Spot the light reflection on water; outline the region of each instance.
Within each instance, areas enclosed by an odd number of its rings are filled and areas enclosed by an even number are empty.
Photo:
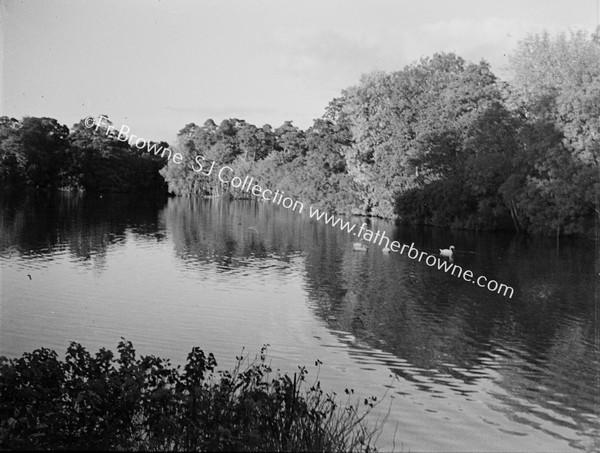
[[[162,356],[180,364],[194,345],[214,353],[221,367],[230,367],[243,348],[252,357],[267,343],[274,368],[294,372],[297,365],[307,365],[313,379],[318,371],[311,365],[319,358],[324,364],[318,375],[325,386],[342,394],[345,388],[353,388],[357,395],[387,396],[378,409],[383,415],[390,409],[386,430],[381,438],[383,449],[388,449],[397,422],[396,449],[439,451],[559,451],[600,449],[598,378],[600,370],[594,294],[599,265],[594,242],[568,241],[557,251],[552,242],[431,229],[397,229],[389,222],[371,220],[370,228],[429,252],[453,243],[457,249],[457,264],[515,287],[515,298],[504,298],[396,254],[384,255],[374,246],[367,253],[353,252],[351,236],[284,209],[255,203],[177,199],[161,200],[124,197],[86,198],[63,196],[24,200],[6,199],[2,202],[0,253],[0,354],[14,357],[43,345],[64,353],[69,342],[77,340],[93,352],[102,346],[114,349],[121,336],[131,340],[139,353]]]

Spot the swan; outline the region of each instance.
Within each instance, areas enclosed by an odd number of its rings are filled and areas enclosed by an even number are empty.
[[[356,242],[352,244],[355,251],[366,251],[368,250],[367,246],[366,246],[360,242]]]
[[[440,256],[445,257],[452,258],[454,253],[454,246],[450,246],[450,248],[448,249],[440,249]]]
[[[386,254],[390,253],[391,250],[387,246],[383,248],[382,251],[385,255]]]

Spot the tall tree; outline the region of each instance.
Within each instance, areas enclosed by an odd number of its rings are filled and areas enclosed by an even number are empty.
[[[362,78],[359,85],[344,92],[343,108],[349,119],[354,142],[347,155],[348,170],[363,187],[364,213],[391,217],[395,198],[401,198],[410,193],[410,198],[417,204],[416,192],[435,182],[428,190],[452,193],[454,198],[446,199],[431,195],[439,202],[431,209],[444,212],[439,218],[445,218],[445,224],[450,224],[455,220],[473,215],[478,208],[477,196],[487,192],[502,206],[502,201],[497,192],[498,184],[483,189],[481,176],[477,183],[467,184],[471,169],[479,173],[484,161],[491,162],[491,156],[484,158],[484,154],[498,153],[498,150],[478,150],[475,144],[486,140],[478,136],[478,128],[474,126],[484,115],[501,117],[501,93],[487,63],[468,63],[454,54],[438,54],[391,74],[379,72]],[[411,202],[400,210],[402,215],[414,208]],[[489,129],[487,133],[492,134],[495,130]]]
[[[39,188],[58,187],[63,185],[63,175],[60,169],[66,158],[69,131],[67,127],[58,123],[55,119],[49,118],[24,117],[21,122],[3,117],[0,121],[0,133],[2,160],[2,173],[11,180],[18,179],[30,186]]]
[[[597,35],[591,36],[581,31],[550,37],[547,33],[530,36],[521,42],[510,61],[516,95],[526,113],[528,127],[523,129],[523,143],[522,154],[517,159],[519,164],[528,169],[528,173],[519,177],[512,177],[504,189],[519,201],[519,206],[526,215],[529,227],[533,231],[557,234],[585,231],[587,221],[598,215],[597,198],[600,193],[600,42]]]

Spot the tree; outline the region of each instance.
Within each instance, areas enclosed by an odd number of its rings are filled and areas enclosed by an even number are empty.
[[[521,89],[527,99],[538,103],[543,96],[555,96],[566,87],[581,86],[587,84],[593,77],[597,76],[599,71],[598,62],[600,58],[600,42],[597,36],[589,37],[587,32],[579,30],[568,34],[562,33],[552,37],[546,32],[539,34],[531,34],[519,42],[517,49],[509,58],[509,65],[512,75],[512,83]]]
[[[596,199],[600,186],[600,46],[597,36],[590,37],[580,30],[569,35],[561,34],[551,38],[548,34],[532,35],[522,41],[510,61],[517,105],[524,110],[527,124],[521,138],[524,145],[517,161],[521,168],[504,186],[503,192],[519,200],[518,206],[526,215],[530,231],[559,234],[585,231],[587,220],[593,219],[595,213],[600,216],[596,206]]]
[[[63,175],[61,171],[61,166],[66,158],[67,142],[69,131],[67,127],[58,123],[55,119],[49,118],[24,117],[21,122],[3,116],[0,120],[0,149],[1,163],[0,172],[2,179],[8,182],[20,182],[33,187],[45,188],[50,187],[60,187],[63,183]]]
[[[118,139],[118,133],[113,129],[107,131],[107,127],[112,124],[106,115],[102,115],[105,119],[102,124],[97,127],[91,128],[87,127],[83,119],[73,126],[69,139],[69,144],[64,169],[68,182],[67,187],[78,188],[88,191],[113,192],[128,192],[142,190],[164,190],[165,186],[158,172],[165,165],[167,157],[150,153],[147,147],[141,149],[130,145],[126,142]],[[160,142],[157,147],[168,147],[168,143]]]
[[[274,131],[276,143],[275,150],[279,155],[281,163],[290,162],[297,158],[306,154],[305,136],[303,131],[292,124],[292,121],[285,121],[283,125],[278,128]]]
[[[21,122],[13,118],[4,116],[0,118],[0,182],[11,184],[25,183],[25,179],[23,165],[25,158],[20,141],[20,135],[19,131],[21,127]]]
[[[306,133],[306,139],[307,153],[303,160],[302,172],[298,175],[296,184],[299,189],[298,195],[302,200],[310,203],[314,206],[330,212],[348,213],[356,204],[358,192],[352,177],[348,174],[345,157],[348,149],[351,145],[351,134],[346,123],[342,118],[338,117],[336,122],[326,119],[316,119],[313,125]]]

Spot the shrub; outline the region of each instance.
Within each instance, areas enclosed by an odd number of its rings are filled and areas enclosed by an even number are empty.
[[[215,371],[217,363],[213,355],[196,348],[189,354],[184,368],[174,367],[166,360],[152,356],[137,357],[132,344],[124,339],[118,344],[117,357],[110,351],[101,348],[93,357],[78,343],[71,343],[62,362],[54,351],[42,348],[16,359],[0,358],[0,449],[76,449],[188,451],[375,451],[373,439],[377,429],[366,426],[365,416],[376,403],[376,397],[364,400],[366,410],[360,415],[358,405],[337,406],[335,394],[322,391],[318,378],[308,389],[306,367],[299,367],[298,373],[271,376],[272,371],[266,360],[266,346],[252,363],[240,355],[232,371]]]

